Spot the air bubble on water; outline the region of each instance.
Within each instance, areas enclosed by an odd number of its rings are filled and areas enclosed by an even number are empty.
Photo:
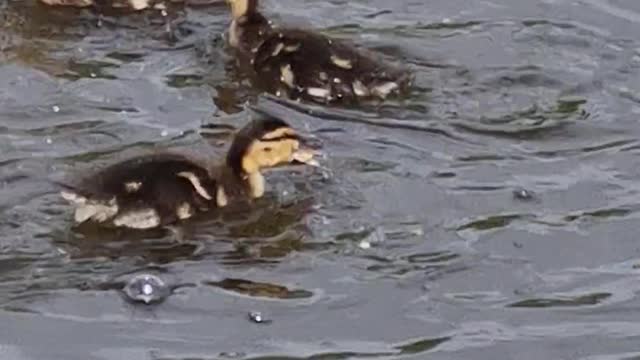
[[[359,242],[358,246],[362,249],[369,249],[373,246],[375,246],[385,242],[386,238],[385,232],[381,228],[377,228],[372,231],[363,239]]]
[[[164,129],[166,130],[162,130],[161,135],[163,137],[169,136],[167,135],[169,134],[168,130]]]
[[[371,247],[371,243],[365,240],[361,240],[359,244],[357,245],[362,249],[370,249]]]
[[[125,286],[123,290],[124,293],[131,302],[140,302],[146,304],[158,303],[164,301],[170,294],[170,290],[166,283],[159,277],[151,274],[142,274],[132,277]]]
[[[223,352],[218,355],[223,358],[234,359],[245,357],[246,354],[241,352]]]
[[[262,324],[270,323],[271,321],[272,320],[265,319],[261,312],[256,311],[253,311],[249,312],[248,316],[251,321],[255,323]]]
[[[535,199],[536,197],[535,193],[529,190],[522,188],[517,188],[513,190],[513,194],[514,198],[519,200],[526,201],[530,201]]]
[[[290,183],[286,182],[282,182],[274,185],[276,192],[278,196],[279,203],[284,204],[291,204],[295,202],[297,197],[297,193],[294,185]]]
[[[60,111],[60,107],[56,105],[52,106],[52,109],[54,113],[58,113]]]
[[[48,144],[52,144],[52,139],[49,137],[48,136],[45,140],[46,143]]]

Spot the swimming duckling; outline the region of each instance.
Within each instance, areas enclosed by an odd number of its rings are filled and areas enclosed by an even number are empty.
[[[153,8],[158,10],[162,10],[166,9],[166,6],[162,0],[157,1],[153,0],[39,0],[43,3],[50,6],[60,6],[84,8],[93,6],[106,8],[123,9],[138,11],[149,8]]]
[[[180,154],[164,153],[137,157],[109,166],[84,180],[78,186],[64,185],[61,196],[75,207],[75,223],[92,222],[108,226],[138,229],[147,229],[165,226],[213,208],[226,206],[229,202],[243,198],[259,198],[265,193],[265,180],[261,171],[283,164],[298,162],[310,165],[318,165],[313,158],[315,153],[298,133],[280,119],[264,117],[247,125],[236,134],[229,149],[224,163],[213,167],[200,163]]]
[[[293,99],[305,98],[323,103],[336,102],[355,102],[362,99],[373,98],[384,99],[389,95],[400,91],[411,83],[412,77],[409,71],[392,65],[384,61],[378,54],[362,49],[358,49],[345,42],[329,38],[321,34],[299,29],[276,27],[258,11],[258,0],[227,0],[231,5],[232,20],[228,33],[228,44],[236,50],[241,61],[252,70],[258,84],[271,93]]]

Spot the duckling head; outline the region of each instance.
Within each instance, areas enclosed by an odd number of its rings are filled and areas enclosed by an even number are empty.
[[[258,0],[226,0],[229,4],[231,6],[231,10],[233,18],[236,19],[248,15],[248,14],[256,11],[258,4]]]
[[[281,165],[298,163],[314,166],[319,165],[314,158],[316,151],[309,145],[309,141],[302,136],[282,120],[270,117],[264,117],[249,124],[240,130],[236,135],[227,155],[227,164],[237,176],[247,180],[252,197],[261,197],[264,192],[264,180],[261,171]]]

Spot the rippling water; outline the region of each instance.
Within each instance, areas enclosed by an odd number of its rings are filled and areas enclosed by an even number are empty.
[[[229,19],[225,5],[169,8],[175,36],[167,36],[162,16],[152,13],[98,17],[88,11],[44,8],[33,1],[0,0],[0,323],[0,359],[346,359],[350,358],[481,359],[639,359],[640,249],[636,229],[640,207],[640,140],[640,2],[614,0],[370,1],[270,0],[264,5],[276,20],[313,27],[385,52],[408,63],[416,74],[416,89],[405,99],[357,109],[326,108],[261,99],[260,103],[318,136],[324,143],[327,170],[280,171],[270,175],[270,191],[249,212],[238,209],[187,224],[187,242],[175,243],[167,233],[81,232],[72,229],[70,211],[46,179],[92,168],[152,148],[223,153],[231,131],[245,123],[244,102],[256,100],[257,93],[234,77],[220,37]],[[169,299],[150,308],[126,302],[119,290],[132,277],[145,272],[161,277],[172,290]],[[249,312],[258,312],[271,322],[256,324],[248,319]]]

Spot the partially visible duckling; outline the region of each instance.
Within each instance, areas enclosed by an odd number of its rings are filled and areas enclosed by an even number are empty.
[[[223,164],[212,166],[195,161],[183,155],[164,153],[137,157],[109,166],[84,180],[77,186],[64,185],[65,189],[61,193],[62,197],[75,206],[75,223],[94,222],[102,225],[138,229],[147,229],[164,226],[214,208],[226,206],[229,202],[243,198],[259,198],[265,193],[265,180],[261,171],[283,164],[297,162],[315,166],[314,151],[305,145],[304,139],[293,129],[282,120],[267,117],[254,121],[243,128],[236,134]]]
[[[387,63],[378,54],[362,49],[358,49],[343,41],[335,40],[318,33],[299,29],[274,27],[258,10],[258,0],[227,0],[230,4],[233,18],[228,32],[228,42],[231,47],[237,50],[240,60],[252,70],[259,86],[276,95],[294,99],[304,98],[323,103],[336,102],[354,102],[369,98],[385,99],[388,95],[399,92],[411,83],[412,77],[408,70]]]
[[[136,11],[147,9],[152,7],[159,10],[163,10],[167,7],[162,0],[157,1],[155,0],[39,0],[48,6],[56,6],[77,7],[81,8],[94,6],[117,9],[128,9]]]

